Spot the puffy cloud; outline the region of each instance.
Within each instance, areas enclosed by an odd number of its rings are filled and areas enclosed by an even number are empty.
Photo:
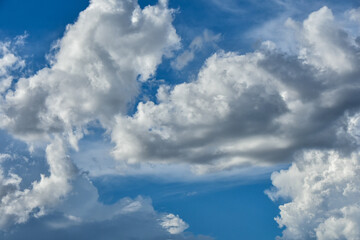
[[[161,220],[161,226],[169,232],[169,233],[174,234],[178,234],[182,232],[189,227],[179,216],[172,214],[168,214],[164,216],[163,216]]]
[[[160,1],[156,6],[148,6],[143,9],[140,8],[136,1],[121,1],[93,0],[87,9],[80,13],[78,20],[72,25],[68,25],[64,37],[56,44],[51,67],[42,69],[35,75],[29,78],[20,78],[14,89],[9,91],[1,103],[1,126],[23,140],[43,139],[50,133],[61,133],[65,131],[69,132],[70,141],[76,149],[76,142],[82,135],[81,127],[91,121],[99,119],[104,126],[112,121],[114,115],[126,111],[128,105],[138,93],[139,80],[144,81],[154,74],[157,66],[161,61],[163,56],[169,56],[172,50],[178,47],[179,39],[172,25],[172,10],[167,8],[167,1]]]
[[[134,163],[143,161],[162,162],[189,162],[200,172],[225,169],[252,164],[263,165],[290,160],[294,152],[308,148],[337,148],[346,151],[351,149],[356,145],[347,135],[342,133],[347,127],[347,119],[360,107],[358,76],[359,47],[355,43],[353,37],[336,24],[331,10],[325,7],[309,15],[302,24],[289,20],[289,24],[295,32],[293,41],[297,42],[298,55],[293,55],[277,50],[273,43],[264,44],[262,50],[244,55],[220,52],[215,54],[207,60],[195,81],[174,86],[161,86],[157,94],[157,103],[150,101],[138,105],[136,114],[131,117],[117,116],[117,124],[112,131],[112,140],[116,145],[113,154],[119,160]]]
[[[358,47],[352,44],[353,39],[349,38],[347,32],[340,28],[334,20],[334,17],[331,11],[326,7],[320,8],[320,10],[309,15],[308,19],[305,20],[302,27],[302,37],[306,45],[300,49],[300,57],[305,59],[305,61],[310,63],[321,69],[324,68],[329,68],[337,72],[343,72],[356,71],[359,61],[358,55],[359,51]]]
[[[97,120],[108,130],[115,145],[113,156],[121,161],[137,162],[190,163],[197,172],[225,170],[235,166],[264,165],[287,161],[299,150],[310,148],[334,148],[344,153],[351,150],[358,145],[356,129],[358,124],[357,114],[360,102],[358,76],[359,47],[355,37],[345,31],[336,21],[331,11],[325,7],[313,13],[302,23],[287,21],[294,34],[292,39],[297,45],[297,55],[282,52],[268,41],[261,50],[244,55],[219,51],[207,60],[195,81],[174,86],[160,86],[157,95],[157,102],[140,103],[134,116],[124,116],[128,105],[139,92],[139,83],[154,75],[163,57],[171,55],[171,51],[178,47],[179,39],[172,25],[172,10],[168,9],[166,1],[141,9],[135,1],[93,0],[74,24],[68,26],[65,35],[56,45],[50,66],[39,71],[32,77],[19,79],[14,88],[4,87],[6,94],[0,101],[0,125],[19,138],[26,140],[48,140],[47,159],[49,166],[49,176],[44,175],[29,188],[21,189],[19,175],[0,173],[1,188],[0,225],[4,227],[12,223],[23,223],[31,216],[40,217],[47,211],[54,210],[48,220],[50,230],[57,236],[57,229],[67,228],[75,236],[90,233],[97,237],[96,230],[105,226],[117,229],[115,222],[127,227],[139,221],[157,233],[145,235],[150,239],[167,239],[171,233],[179,233],[179,238],[188,236],[180,234],[188,225],[175,214],[157,214],[148,203],[142,199],[121,201],[111,206],[100,204],[93,190],[83,203],[91,185],[83,184],[73,163],[66,154],[68,143],[77,150],[77,142],[86,132],[86,125]],[[358,234],[353,226],[358,225],[356,175],[357,156],[346,160],[333,152],[323,153],[314,151],[303,162],[299,161],[288,170],[273,175],[273,181],[278,190],[268,194],[273,197],[288,197],[293,201],[282,207],[278,223],[288,228],[284,232],[284,238],[356,238]],[[195,41],[184,59],[178,58],[179,68],[190,61],[198,46]],[[139,231],[126,227],[129,232],[118,233],[125,238],[145,238]],[[17,60],[4,64],[4,74],[8,75],[8,66],[13,66]],[[32,223],[41,228],[43,222],[34,219]],[[339,175],[340,167],[347,166],[345,173]],[[58,206],[59,201],[67,197],[71,199]],[[294,185],[289,185],[292,176]],[[308,211],[309,215],[299,214]]]
[[[185,161],[191,163],[208,162],[212,160],[219,160],[226,165],[245,158],[247,156],[234,155],[232,159],[230,154],[226,154],[226,149],[239,152],[242,150],[236,147],[242,142],[234,143],[235,135],[249,135],[252,131],[260,135],[273,130],[272,122],[276,116],[287,111],[285,103],[274,87],[264,84],[268,80],[265,73],[257,68],[256,63],[264,57],[260,54],[252,54],[245,56],[240,56],[230,53],[219,53],[208,59],[206,65],[200,73],[197,81],[178,85],[172,90],[165,86],[161,87],[158,92],[158,99],[161,103],[157,105],[152,102],[140,103],[136,114],[131,118],[118,117],[118,123],[112,134],[112,139],[116,142],[117,146],[114,152],[115,157],[132,162],[142,161],[141,159],[163,161]],[[266,140],[255,138],[254,142],[244,148],[255,149]],[[239,71],[238,66],[242,66],[243,71]]]
[[[266,193],[273,199],[283,198],[291,201],[280,206],[280,216],[275,219],[281,227],[286,227],[280,239],[360,239],[360,232],[358,228],[360,221],[360,160],[359,153],[354,153],[349,157],[342,157],[338,152],[332,151],[317,151],[315,150],[306,152],[293,163],[289,169],[273,173],[271,178],[274,188]]]
[[[34,181],[27,189],[20,185],[22,179],[17,174],[0,172],[1,195],[0,210],[0,229],[16,223],[25,223],[31,216],[40,217],[57,204],[72,191],[72,185],[78,174],[78,170],[67,154],[69,145],[77,149],[77,142],[86,131],[86,124],[92,121],[100,121],[103,126],[109,126],[116,114],[126,112],[128,105],[138,93],[139,81],[145,81],[155,74],[156,68],[161,62],[164,56],[170,56],[172,51],[178,47],[179,39],[172,25],[172,10],[168,8],[166,0],[160,0],[158,4],[141,9],[136,1],[120,0],[116,1],[102,0],[92,0],[88,8],[81,12],[75,24],[68,25],[63,38],[58,41],[53,50],[53,54],[48,56],[51,61],[51,65],[40,70],[34,76],[19,78],[14,87],[9,88],[12,81],[10,69],[23,67],[23,61],[11,52],[11,43],[0,43],[0,77],[7,77],[6,84],[1,86],[0,90],[4,93],[0,101],[0,127],[17,137],[31,144],[36,141],[46,142],[46,157],[49,168],[48,175],[42,174],[40,180]]]

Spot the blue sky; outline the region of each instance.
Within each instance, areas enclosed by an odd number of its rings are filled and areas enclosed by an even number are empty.
[[[359,155],[360,117],[359,83],[360,43],[360,7],[357,1],[342,2],[329,0],[306,1],[276,0],[267,1],[249,0],[198,0],[138,1],[134,0],[50,1],[0,0],[0,237],[6,239],[58,239],[216,239],[220,240],[247,239],[360,239],[358,228],[360,221],[360,159]]]

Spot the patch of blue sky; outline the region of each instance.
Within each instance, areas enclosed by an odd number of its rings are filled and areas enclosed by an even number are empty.
[[[229,0],[222,1],[216,0],[200,0],[196,1],[188,0],[169,0],[169,6],[176,10],[174,21],[173,23],[176,29],[177,33],[181,38],[182,48],[177,52],[173,58],[165,58],[158,68],[156,74],[153,79],[142,84],[142,90],[129,111],[129,116],[136,112],[136,104],[140,102],[145,102],[149,100],[157,103],[156,94],[158,87],[163,84],[173,86],[180,83],[194,81],[197,77],[199,71],[207,58],[219,50],[237,52],[243,54],[254,51],[260,46],[261,42],[268,40],[272,40],[277,41],[280,36],[275,32],[279,29],[272,29],[271,22],[277,22],[276,27],[285,23],[286,19],[291,17],[295,20],[303,20],[310,12],[315,11],[326,5],[332,9],[337,13],[341,14],[348,9],[354,8],[358,5],[356,1],[351,1],[341,2],[332,0],[328,1],[322,0],[313,1],[307,0],[298,1],[278,0],[265,1],[255,0],[243,0],[239,1]],[[175,69],[170,65],[174,58],[188,48],[192,41],[197,37],[201,35],[204,31],[209,31],[213,33],[221,35],[215,46],[211,44],[206,45],[200,50],[195,53],[196,57],[180,71]],[[149,1],[143,0],[139,0],[139,4],[142,8],[148,5],[154,5],[157,1],[153,0]],[[280,39],[279,44],[283,43]]]
[[[22,179],[20,186],[22,188],[28,188],[32,182],[40,180],[40,174],[49,175],[48,166],[46,162],[45,153],[44,149],[40,148],[36,148],[31,153],[29,150],[29,146],[23,142],[14,138],[4,130],[0,130],[0,154],[5,154],[10,157],[4,159],[0,161],[2,169],[5,175],[12,173],[19,175]]]
[[[210,235],[220,240],[243,239],[274,239],[281,231],[273,219],[278,213],[278,205],[272,202],[263,192],[271,186],[269,174],[262,178],[247,182],[232,178],[220,182],[216,181],[181,183],[163,181],[156,178],[142,177],[129,177],[109,176],[93,178],[93,182],[98,189],[101,201],[110,204],[125,196],[135,197],[139,195],[150,196],[156,209],[179,214],[190,226],[189,231],[199,234]],[[254,29],[260,28],[268,21],[284,16],[302,20],[309,12],[316,10],[325,5],[329,6],[335,13],[358,6],[358,1],[337,1],[333,0],[323,1],[254,1],[182,0],[174,1],[170,0],[170,7],[178,10],[175,16],[174,25],[182,40],[183,49],[178,51],[172,59],[164,59],[153,79],[143,84],[140,95],[133,105],[140,101],[152,100],[156,102],[155,94],[159,85],[165,83],[171,85],[191,81],[196,78],[197,73],[207,57],[220,49],[244,53],[255,50],[259,41],[267,40],[249,35]],[[65,0],[59,1],[37,0],[30,1],[24,0],[0,0],[0,39],[10,39],[27,32],[26,46],[18,52],[29,62],[27,66],[35,72],[47,64],[45,56],[48,52],[52,43],[63,35],[66,25],[75,21],[80,11],[86,8],[88,0]],[[179,71],[171,67],[171,61],[192,43],[194,38],[202,34],[205,29],[217,34],[221,34],[220,40],[216,43],[217,47],[210,45],[198,52],[192,62]],[[31,157],[24,144],[12,138],[2,130],[0,136],[0,151],[5,152],[16,152],[25,156]],[[80,142],[80,150],[89,148],[105,135],[101,128],[93,127],[89,135]],[[46,165],[42,152],[31,156],[41,162],[35,172],[44,172]],[[149,4],[154,4],[158,1],[139,0],[139,4],[143,7]],[[110,146],[109,140],[104,140],[104,146]],[[129,112],[134,113],[135,108]]]
[[[77,19],[79,12],[83,10],[88,6],[89,2],[88,0],[65,0],[59,1],[37,0],[28,1],[20,0],[0,0],[0,40],[8,39],[9,40],[15,37],[26,33],[28,35],[25,46],[19,50],[19,54],[27,60],[27,68],[35,71],[43,67],[48,63],[45,57],[54,41],[62,37],[64,33],[66,25],[72,23]]]
[[[259,239],[274,239],[281,231],[273,219],[278,213],[278,205],[270,200],[263,192],[271,186],[271,182],[268,176],[257,180],[241,179],[230,179],[213,182],[171,183],[161,181],[151,178],[122,177],[108,176],[101,178],[95,178],[92,180],[94,184],[98,189],[101,201],[110,204],[115,202],[119,199],[126,196],[135,197],[141,193],[145,196],[150,196],[153,201],[153,206],[160,211],[176,213],[180,215],[190,226],[188,230],[196,234],[203,234],[211,236],[218,240]]]

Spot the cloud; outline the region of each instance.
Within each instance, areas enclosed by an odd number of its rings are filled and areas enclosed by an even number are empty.
[[[163,216],[160,223],[162,227],[172,234],[177,234],[182,232],[189,227],[179,216],[172,214],[168,214],[164,216]]]
[[[27,35],[23,35],[18,37],[12,41],[0,42],[0,94],[4,94],[6,90],[10,87],[12,82],[14,78],[12,75],[13,71],[18,70],[24,67],[25,66],[25,62],[22,58],[17,55],[16,50],[19,47],[23,44],[24,37],[25,39]]]
[[[67,154],[70,147],[78,151],[77,141],[87,132],[86,125],[93,121],[99,121],[104,127],[109,126],[116,114],[126,113],[128,105],[138,93],[139,84],[155,74],[156,68],[161,62],[163,57],[170,56],[172,51],[177,48],[180,40],[172,24],[172,10],[167,7],[167,1],[160,0],[158,4],[141,9],[136,1],[122,1],[94,0],[80,15],[75,23],[67,26],[64,37],[57,42],[52,55],[48,56],[51,61],[51,65],[40,70],[33,76],[19,78],[12,88],[11,70],[22,67],[24,62],[12,52],[11,43],[1,43],[0,76],[6,78],[1,86],[2,94],[0,102],[0,126],[14,136],[32,145],[40,142],[40,146],[46,146],[46,159],[49,167],[48,172],[44,172],[39,180],[35,180],[27,187],[21,186],[22,178],[10,171],[1,171],[0,229],[5,229],[14,224],[27,222],[30,217],[40,217],[47,213],[71,192],[73,183],[78,176],[79,171]],[[15,45],[23,39],[19,37]]]
[[[281,51],[273,44],[264,44],[261,50],[243,55],[231,52],[218,52],[208,59],[193,82],[170,86],[160,86],[157,95],[157,103],[150,101],[139,104],[133,117],[117,116],[117,123],[112,132],[112,139],[116,146],[112,154],[118,159],[130,163],[146,161],[165,163],[187,162],[193,165],[195,171],[202,172],[229,169],[235,166],[266,165],[290,161],[295,152],[309,148],[333,148],[348,151],[357,146],[343,131],[347,126],[347,121],[360,107],[358,76],[359,47],[355,42],[354,38],[338,25],[330,9],[324,7],[308,16],[302,24],[289,20],[292,31],[297,32],[293,36],[299,53],[295,55]]]
[[[0,227],[4,228],[17,223],[25,223],[24,232],[10,233],[7,237],[21,238],[22,234],[44,235],[42,231],[25,232],[29,229],[39,228],[63,239],[69,234],[78,238],[97,237],[101,229],[116,231],[122,238],[185,239],[197,238],[181,233],[189,226],[175,214],[156,212],[148,201],[143,199],[124,199],[113,205],[105,205],[98,202],[92,185],[86,181],[67,154],[70,147],[78,151],[78,140],[88,133],[87,126],[97,121],[110,135],[115,146],[111,154],[118,160],[129,164],[146,163],[186,163],[199,173],[227,170],[236,167],[267,166],[290,161],[294,154],[305,149],[335,149],[328,152],[312,151],[288,170],[273,175],[273,183],[277,189],[268,194],[273,198],[288,197],[292,202],[282,206],[278,223],[286,227],[284,238],[316,237],[325,239],[357,236],[358,214],[356,179],[357,155],[344,157],[358,147],[357,134],[360,87],[358,83],[359,47],[357,37],[338,24],[330,9],[325,6],[300,23],[289,19],[286,24],[292,31],[286,39],[295,44],[295,52],[286,52],[275,43],[267,42],[257,51],[243,55],[233,52],[219,52],[208,58],[194,81],[173,86],[164,85],[159,88],[156,102],[149,101],[138,104],[136,114],[126,117],[128,108],[140,91],[140,82],[154,76],[163,57],[171,56],[172,51],[178,48],[180,40],[172,24],[173,11],[167,7],[167,2],[162,0],[157,5],[140,8],[136,1],[124,1],[94,0],[73,25],[69,25],[63,38],[58,41],[50,56],[51,64],[30,77],[19,79],[13,88],[7,83],[2,87],[3,95],[0,104],[0,127],[28,143],[45,142],[49,171],[27,188],[21,186],[22,178],[16,173],[0,171]],[[180,69],[190,62],[205,40],[205,36],[193,42],[172,65]],[[6,47],[0,70],[4,76],[11,76],[9,68],[20,66],[21,60]],[[347,167],[342,176],[340,167]],[[124,226],[127,231],[120,231],[119,226]],[[147,229],[139,232],[139,225]],[[320,175],[326,171],[330,177]],[[292,177],[294,185],[288,186]],[[308,215],[299,214],[308,211]]]
[[[78,175],[73,182],[73,191],[68,195],[58,204],[51,209],[46,216],[38,216],[29,220],[27,223],[15,226],[0,233],[1,239],[11,240],[28,238],[31,239],[130,239],[146,239],[153,240],[157,239],[192,240],[211,240],[212,238],[204,236],[196,236],[190,233],[183,233],[187,225],[183,220],[173,214],[157,212],[152,207],[151,200],[140,196],[134,199],[124,198],[111,205],[106,205],[98,201],[98,194],[96,189],[88,179],[86,175]]]
[[[197,52],[204,48],[204,45],[210,45],[210,44],[214,45],[215,42],[219,41],[221,35],[219,34],[214,35],[211,31],[207,30],[204,30],[203,34],[193,39],[193,40],[190,44],[187,50],[183,51],[180,55],[175,58],[171,63],[172,68],[177,69],[175,70],[180,70],[187,66],[194,58],[196,53]]]
[[[360,179],[359,156],[358,152],[354,152],[350,157],[344,157],[335,151],[324,151],[315,150],[309,151],[298,157],[297,161],[291,165],[289,169],[273,173],[271,178],[274,188],[266,193],[274,200],[282,198],[290,201],[280,206],[280,216],[275,219],[281,227],[286,227],[280,239],[356,239],[360,238],[360,232],[358,228],[360,221],[360,204],[359,200],[360,194]]]
[[[242,14],[245,12],[243,8],[240,6],[239,5],[236,1],[232,0],[221,1],[217,0],[211,0],[210,3],[214,5],[221,10],[225,12],[231,13],[234,14]]]
[[[303,58],[307,62],[321,69],[324,67],[329,68],[337,72],[347,72],[356,71],[355,69],[359,60],[358,55],[359,51],[358,46],[352,44],[353,39],[348,38],[348,34],[343,29],[339,28],[334,20],[334,17],[332,13],[327,7],[320,8],[320,10],[309,15],[308,19],[305,20],[303,24],[303,29],[302,36],[306,45],[300,49],[300,58]]]
[[[156,68],[164,56],[170,56],[172,50],[178,47],[179,39],[172,25],[172,10],[167,8],[167,1],[160,1],[156,6],[148,6],[141,10],[136,1],[116,1],[96,0],[91,2],[90,6],[80,13],[78,20],[72,25],[68,25],[64,36],[56,45],[51,67],[39,70],[33,77],[19,79],[14,90],[9,90],[1,103],[1,113],[0,125],[19,138],[29,141],[38,139],[42,140],[52,133],[68,133],[70,142],[76,149],[76,143],[83,133],[81,127],[92,121],[99,120],[105,127],[111,122],[115,114],[126,113],[128,106],[138,93],[139,81],[144,81],[155,74]]]
[[[0,229],[3,229],[15,223],[22,223],[27,221],[30,216],[40,216],[45,214],[47,208],[54,205],[71,190],[71,185],[70,181],[76,176],[77,169],[66,155],[64,144],[60,138],[56,138],[46,149],[47,159],[49,166],[50,176],[41,175],[41,179],[38,181],[34,181],[30,189],[20,189],[21,177],[11,172],[8,177],[3,176],[3,170],[0,171],[1,188],[0,221]]]

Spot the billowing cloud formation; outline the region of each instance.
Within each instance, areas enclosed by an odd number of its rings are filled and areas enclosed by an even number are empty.
[[[81,135],[81,126],[93,120],[100,120],[103,125],[107,125],[114,115],[126,111],[128,105],[138,93],[138,80],[145,80],[155,73],[157,65],[161,62],[163,56],[170,54],[171,50],[177,47],[179,39],[172,25],[172,10],[168,9],[166,1],[160,1],[158,5],[148,7],[141,9],[136,1],[119,1],[93,0],[87,9],[82,12],[74,25],[68,25],[65,35],[56,45],[51,67],[42,69],[35,76],[20,79],[16,85],[15,90],[9,90],[1,104],[1,126],[22,139],[29,140],[40,137],[42,139],[50,133],[58,133],[69,132],[71,142],[76,147],[76,141]]]
[[[347,119],[360,107],[359,68],[359,47],[356,42],[356,37],[348,33],[337,24],[330,9],[324,7],[310,15],[302,24],[288,19],[287,24],[294,33],[292,41],[297,42],[298,56],[282,52],[271,42],[265,42],[262,50],[244,55],[220,52],[213,55],[206,62],[195,81],[174,86],[161,86],[157,94],[157,104],[151,101],[139,104],[136,113],[133,117],[117,116],[117,123],[112,133],[112,139],[116,144],[113,154],[118,159],[132,163],[144,161],[161,162],[185,162],[192,163],[198,172],[220,170],[242,165],[255,164],[261,165],[290,160],[294,152],[308,148],[335,148],[345,150],[351,149],[353,141],[341,132],[347,128]]]
[[[270,197],[275,200],[280,197],[290,201],[290,202],[280,206],[280,216],[275,219],[281,227],[286,227],[280,239],[317,239],[321,240],[330,239],[360,239],[360,232],[358,227],[360,223],[360,157],[358,153],[354,153],[349,157],[343,157],[334,151],[309,151],[297,159],[288,170],[283,170],[272,174],[272,182],[275,187],[272,191],[267,192]]]
[[[139,83],[154,75],[163,57],[171,55],[172,50],[178,47],[179,39],[172,25],[172,10],[168,9],[166,1],[162,0],[156,5],[141,9],[135,1],[93,0],[88,8],[81,13],[75,24],[68,26],[65,35],[57,44],[51,57],[51,66],[40,70],[34,76],[13,81],[10,69],[22,67],[21,60],[4,45],[0,68],[2,83],[1,87],[0,126],[19,138],[30,142],[40,140],[49,144],[46,149],[49,173],[43,175],[28,188],[21,188],[21,176],[0,171],[0,228],[27,221],[30,216],[39,217],[50,211],[55,221],[49,223],[49,229],[66,229],[83,239],[84,229],[94,230],[103,225],[117,229],[112,223],[129,224],[130,219],[145,221],[155,233],[145,235],[150,239],[167,239],[170,234],[180,234],[172,238],[187,238],[181,233],[189,226],[175,214],[157,214],[148,202],[140,198],[136,200],[125,199],[109,207],[100,203],[92,192],[83,205],[84,199],[92,185],[85,181],[66,153],[70,146],[77,150],[77,142],[87,130],[86,125],[97,120],[110,134],[115,146],[113,156],[121,161],[130,162],[190,163],[198,172],[225,170],[236,166],[255,165],[267,165],[290,160],[295,152],[305,149],[332,148],[344,155],[358,146],[358,111],[360,106],[359,65],[359,38],[338,25],[331,11],[325,7],[313,13],[301,24],[289,19],[286,24],[291,29],[298,54],[282,52],[271,42],[265,42],[260,50],[244,55],[219,51],[207,60],[195,81],[174,86],[160,86],[157,95],[157,102],[140,103],[134,116],[124,116],[128,105],[138,95]],[[282,207],[278,223],[286,227],[283,238],[357,238],[359,234],[354,226],[358,225],[357,153],[348,159],[332,151],[325,153],[314,150],[287,170],[273,175],[273,183],[278,189],[268,195],[274,197],[288,197],[293,201]],[[189,51],[190,55],[179,62],[178,69],[184,67],[191,59],[197,48],[195,42]],[[129,232],[118,233],[125,238],[144,238],[142,234],[129,227]],[[349,11],[350,20],[356,19],[356,12]],[[41,221],[34,220],[36,226],[43,226]],[[339,166],[346,167],[343,174]],[[299,217],[306,210],[309,214]],[[292,177],[294,185],[288,185]]]
[[[46,147],[46,155],[49,168],[49,175],[42,174],[40,181],[34,181],[29,188],[22,188],[20,184],[22,180],[20,176],[12,173],[5,175],[4,171],[0,170],[0,214],[0,229],[16,223],[23,223],[31,216],[40,217],[57,204],[71,192],[74,179],[78,178],[79,172],[67,154],[67,150],[70,145],[77,150],[77,140],[82,137],[87,123],[98,119],[104,127],[108,126],[115,114],[126,112],[127,106],[137,94],[139,81],[144,81],[154,74],[163,57],[169,55],[178,45],[179,39],[172,25],[172,10],[167,8],[167,1],[161,0],[157,5],[140,8],[136,1],[123,1],[93,0],[87,9],[83,11],[73,25],[68,25],[64,37],[56,43],[51,60],[51,66],[40,70],[35,75],[28,78],[21,78],[14,83],[11,70],[23,66],[23,61],[13,53],[9,43],[1,43],[0,68],[1,85],[0,126],[15,136],[30,143],[40,140],[50,144]]]

